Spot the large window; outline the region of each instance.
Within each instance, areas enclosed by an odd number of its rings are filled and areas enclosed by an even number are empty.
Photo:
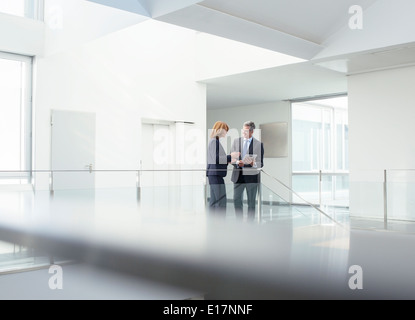
[[[1,152],[0,163],[0,171],[3,171],[0,177],[0,184],[8,184],[27,183],[30,175],[19,175],[15,173],[8,173],[8,171],[28,171],[31,167],[31,88],[32,61],[30,57],[0,53],[0,148]]]
[[[42,20],[43,16],[43,0],[0,0],[0,12],[12,15],[34,19]]]
[[[292,126],[293,160],[292,164],[293,174],[292,188],[306,200],[315,204],[348,205],[348,121],[347,96],[334,98],[294,103],[292,105]]]

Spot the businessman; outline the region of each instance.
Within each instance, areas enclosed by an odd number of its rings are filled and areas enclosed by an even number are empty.
[[[258,191],[258,186],[260,182],[260,173],[259,169],[263,167],[264,151],[263,143],[253,137],[253,134],[256,127],[254,122],[248,121],[244,123],[242,131],[242,137],[235,139],[230,150],[233,152],[240,152],[241,154],[239,160],[233,165],[234,167],[231,179],[234,184],[234,201],[235,213],[237,218],[243,218],[243,194],[246,189],[248,207],[248,220],[253,220],[255,217],[255,211],[256,199]]]

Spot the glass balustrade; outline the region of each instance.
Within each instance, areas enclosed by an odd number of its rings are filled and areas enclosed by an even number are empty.
[[[386,196],[387,210],[387,219],[409,221],[415,221],[415,170],[387,170],[386,174],[387,192]]]
[[[67,225],[75,230],[86,230],[96,227],[97,221],[108,218],[120,220],[151,221],[158,223],[174,222],[178,219],[197,219],[209,217],[209,206],[210,189],[204,170],[109,170],[59,171],[1,172],[0,176],[9,178],[12,176],[23,181],[31,181],[31,184],[9,185],[0,185],[0,225],[7,230],[7,221],[18,221],[22,222],[63,220]],[[319,208],[306,202],[294,205],[291,200],[298,195],[279,181],[263,171],[256,201],[255,216],[253,222],[263,224],[274,224],[287,225],[291,228],[314,225],[336,223],[336,217],[326,214]],[[51,256],[36,250],[35,246],[21,246],[18,241],[13,245],[13,236],[3,232],[0,236],[0,260],[0,272],[10,272],[23,269],[48,266],[52,263],[71,263],[64,257]],[[226,220],[236,220],[233,202],[233,192],[234,184],[230,181],[231,169],[226,176],[227,203]],[[247,206],[245,193],[244,214],[243,222],[247,221]]]
[[[350,176],[350,205],[349,209],[350,215],[350,224],[352,228],[395,231],[415,233],[415,204],[412,195],[415,190],[415,170],[394,170],[353,170]]]
[[[301,173],[297,172],[293,174],[292,185],[293,183],[292,189],[296,191],[300,196],[308,202],[321,206],[332,207],[340,207],[347,208],[349,205],[349,173],[342,173],[320,172],[322,171],[314,173]],[[300,203],[304,202],[298,197],[294,197],[293,202]]]

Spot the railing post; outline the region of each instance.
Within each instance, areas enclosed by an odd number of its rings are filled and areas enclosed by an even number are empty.
[[[205,208],[207,207],[207,200],[208,194],[207,187],[208,181],[207,177],[205,177],[203,185],[204,202]]]
[[[387,170],[384,170],[384,176],[383,189],[384,207],[384,228],[387,229],[388,218],[387,209]]]
[[[50,171],[49,186],[50,191],[50,195],[53,196],[54,194],[54,190],[53,171]]]
[[[262,221],[262,186],[261,175],[261,171],[259,171],[258,178],[258,203],[257,208],[258,206],[258,212],[257,216],[258,216],[257,220],[259,220],[256,222],[261,223]]]
[[[140,174],[141,176],[141,172],[140,170],[138,171],[137,172],[136,184],[137,190],[137,201],[140,202],[141,200],[141,179]]]
[[[321,209],[322,201],[322,170],[319,170],[319,206]]]
[[[54,182],[53,171],[50,171],[50,178],[49,183],[50,193],[50,197],[53,198],[54,196]],[[50,266],[54,265],[54,263],[55,263],[53,254],[49,254],[49,260]]]
[[[319,170],[319,207],[321,210],[322,206],[322,170]],[[322,221],[322,215],[320,211],[319,220],[320,225]]]

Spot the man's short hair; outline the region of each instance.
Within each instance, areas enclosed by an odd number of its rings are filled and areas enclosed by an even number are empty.
[[[252,132],[256,127],[254,122],[252,121],[248,121],[244,123],[244,127],[249,127],[249,130]]]

